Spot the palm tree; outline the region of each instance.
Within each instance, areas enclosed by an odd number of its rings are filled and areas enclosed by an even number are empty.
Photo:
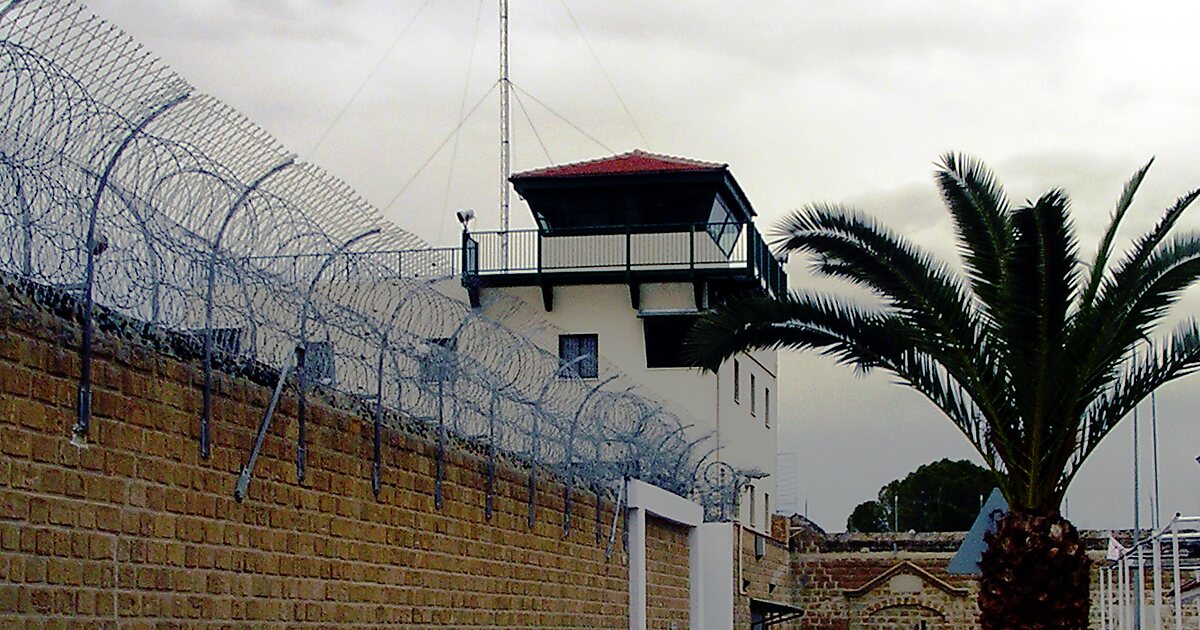
[[[713,370],[735,353],[762,348],[815,349],[859,370],[883,369],[931,400],[969,440],[992,471],[1011,508],[991,537],[983,560],[979,602],[983,628],[1087,628],[1089,601],[1089,562],[1077,531],[1058,511],[1065,492],[1086,459],[1119,421],[1155,389],[1200,367],[1200,329],[1189,319],[1170,334],[1152,340],[1149,336],[1184,290],[1200,278],[1200,234],[1168,235],[1199,190],[1181,197],[1118,261],[1112,256],[1116,232],[1151,164],[1144,166],[1128,181],[1092,260],[1081,261],[1066,194],[1056,189],[1013,208],[986,166],[970,158],[949,153],[938,165],[935,178],[954,223],[964,276],[861,213],[834,205],[813,205],[792,213],[777,226],[777,251],[810,254],[816,272],[864,287],[880,299],[875,307],[803,291],[782,298],[746,297],[730,300],[700,318],[686,344],[694,364]]]

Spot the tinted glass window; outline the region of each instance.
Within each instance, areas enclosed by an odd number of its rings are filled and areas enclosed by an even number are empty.
[[[683,345],[687,335],[696,319],[694,315],[646,316],[643,321],[646,348],[647,368],[693,367],[683,359]]]
[[[740,233],[741,225],[735,222],[733,217],[719,195],[715,197],[708,221],[707,231],[723,253],[727,256],[731,253]]]

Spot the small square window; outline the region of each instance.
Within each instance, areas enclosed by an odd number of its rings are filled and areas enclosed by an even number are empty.
[[[453,370],[455,360],[454,356],[457,346],[457,338],[451,337],[428,338],[429,347],[424,361],[420,363],[418,378],[424,382],[436,382],[444,380],[449,380]]]
[[[643,317],[643,323],[647,362],[647,368],[667,368],[696,367],[683,359],[685,339],[697,319],[695,315],[654,315]]]
[[[311,383],[317,383],[323,385],[331,385],[335,383],[336,377],[336,369],[333,342],[325,341],[310,341],[305,344],[304,361],[304,378]]]
[[[562,372],[563,377],[598,378],[598,336],[594,334],[565,334],[559,336],[559,352],[560,364],[567,367]]]

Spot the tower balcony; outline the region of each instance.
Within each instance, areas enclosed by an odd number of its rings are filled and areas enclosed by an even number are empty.
[[[695,286],[697,308],[704,308],[708,292],[756,291],[779,297],[787,292],[787,277],[782,262],[774,256],[751,222],[706,223],[578,227],[564,229],[463,232],[462,277],[473,304],[477,304],[479,288],[509,286],[542,286],[547,310],[552,310],[552,287],[564,285],[629,283],[634,308],[638,308],[638,286],[645,283],[690,282]]]

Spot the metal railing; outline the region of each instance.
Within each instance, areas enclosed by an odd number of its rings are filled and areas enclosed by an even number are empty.
[[[464,232],[462,269],[468,278],[518,274],[623,272],[631,274],[644,272],[741,273],[756,280],[763,289],[776,297],[787,292],[787,277],[781,261],[774,255],[753,225],[748,223],[699,223],[643,226],[580,228],[553,231],[529,230]]]
[[[1200,593],[1185,593],[1182,570],[1200,570],[1200,557],[1195,553],[1200,547],[1200,517],[1186,517],[1176,514],[1170,523],[1121,552],[1117,558],[1109,560],[1100,570],[1100,626],[1101,630],[1164,629],[1168,621],[1173,621],[1170,627],[1182,630],[1185,626],[1185,600],[1192,599],[1197,611],[1192,624],[1200,622]],[[1163,575],[1170,570],[1171,586],[1164,587]],[[1171,610],[1165,611],[1164,595],[1169,593]],[[1147,568],[1151,574],[1152,583],[1147,586],[1146,579]],[[1198,627],[1187,623],[1186,627]]]
[[[461,263],[463,259],[458,247],[432,247],[428,248],[348,252],[341,255],[325,272],[327,279],[344,281],[372,281],[385,282],[393,280],[438,279],[459,276],[462,272]],[[314,271],[322,265],[326,256],[320,253],[302,253],[282,255],[248,256],[245,263],[264,269],[274,276],[293,282],[312,276]],[[362,277],[364,269],[373,272],[371,277]]]

